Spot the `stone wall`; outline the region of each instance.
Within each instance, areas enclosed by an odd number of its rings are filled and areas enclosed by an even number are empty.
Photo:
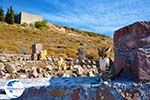
[[[91,76],[97,76],[98,74],[98,70],[96,66],[96,62],[93,60],[88,60],[90,59],[84,60],[83,61],[82,66],[80,65],[78,60],[77,59],[67,58],[66,59],[62,58],[61,61],[59,57],[47,57],[47,60],[42,61],[38,60],[34,61],[31,60],[31,55],[15,54],[0,54],[0,78],[3,79],[26,78],[42,78],[47,77],[45,78],[54,77],[77,77],[82,76],[80,77]]]
[[[36,79],[28,79],[20,80],[23,84],[25,88],[25,90],[22,96],[16,99],[17,100],[149,100],[150,96],[150,83],[136,83],[132,81],[122,80],[121,79],[112,81],[107,83],[107,84],[97,79],[99,78],[95,77],[85,77],[83,78],[80,77],[76,78],[54,78],[48,79],[50,78]],[[9,80],[0,80],[0,99],[9,99],[9,97],[5,94],[4,89],[4,87],[5,83]]]
[[[27,61],[31,60],[31,55],[17,54],[0,54],[0,62],[5,62],[18,61]]]

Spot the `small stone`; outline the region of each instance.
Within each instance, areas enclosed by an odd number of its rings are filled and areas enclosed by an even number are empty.
[[[43,74],[39,73],[41,74],[38,74],[38,78],[43,78]]]
[[[84,71],[82,67],[80,67],[82,66],[78,67],[78,74],[81,75],[85,72]]]
[[[43,69],[41,68],[37,68],[37,70],[38,74],[43,73]]]
[[[52,62],[52,58],[51,57],[47,57],[47,60]]]
[[[87,61],[90,65],[91,61],[91,60],[87,60]]]
[[[72,76],[74,77],[76,77],[79,76],[75,73],[74,72]]]
[[[108,81],[106,81],[102,82],[106,85],[108,85]]]
[[[33,72],[33,76],[35,77],[39,77],[38,76],[37,68],[35,67],[32,68]]]
[[[104,86],[102,89],[101,87],[97,89],[96,96],[96,100],[102,100],[100,99],[105,100],[116,100],[115,96],[113,95],[107,86]]]
[[[7,78],[11,75],[7,73],[6,73],[4,77],[3,75],[3,79],[9,79]]]
[[[5,76],[6,72],[5,74],[4,70],[1,70],[0,73],[2,76]]]
[[[93,66],[87,65],[87,68],[91,68]]]
[[[5,68],[9,73],[13,73],[16,72],[16,68],[14,67],[17,67],[13,64],[7,64],[5,67]]]
[[[47,72],[44,72],[43,75],[43,77],[47,77],[48,78],[52,76]]]
[[[82,66],[76,65],[73,66],[74,69],[77,69]]]
[[[9,77],[9,78],[14,79],[18,78],[18,74],[16,73],[11,73]]]
[[[29,67],[28,66],[25,70],[25,72],[31,72],[33,70]]]
[[[80,91],[80,88],[76,88],[78,89],[74,89],[71,94],[71,96],[72,100],[80,100],[80,93],[79,95]]]
[[[62,77],[71,77],[70,72],[71,71],[65,71],[65,72]]]
[[[7,61],[6,57],[2,56],[0,56],[0,62],[7,62]]]
[[[20,76],[19,74],[20,78],[27,78],[27,75],[25,74],[20,74]]]
[[[47,65],[46,67],[48,70],[52,70],[53,69],[51,65]]]
[[[0,61],[0,70],[4,70],[4,63],[1,63]]]
[[[91,72],[90,70],[89,75],[90,77],[94,77],[95,75],[92,70]]]
[[[96,61],[92,61],[93,65],[96,65]]]
[[[96,65],[92,65],[92,68],[97,68]]]

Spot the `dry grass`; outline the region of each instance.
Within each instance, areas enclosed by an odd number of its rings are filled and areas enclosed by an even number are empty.
[[[112,40],[111,38],[99,35],[95,35],[91,36],[91,32],[89,37],[89,35],[84,35],[87,33],[83,31],[81,31],[71,30],[67,28],[65,28],[66,30],[65,32],[61,32],[61,31],[49,28],[45,30],[39,30],[35,28],[24,27],[19,25],[9,25],[5,23],[0,23],[0,52],[3,53],[23,53],[20,51],[24,49],[21,48],[25,48],[27,51],[27,52],[31,53],[31,45],[34,43],[42,43],[44,47],[48,52],[48,55],[52,56],[61,55],[66,55],[72,57],[76,57],[77,49],[79,46],[80,48],[80,43],[83,43],[85,50],[87,54],[92,56],[95,58],[97,58],[98,57],[97,50],[98,47],[112,46]],[[112,56],[113,56],[113,51],[109,54]]]

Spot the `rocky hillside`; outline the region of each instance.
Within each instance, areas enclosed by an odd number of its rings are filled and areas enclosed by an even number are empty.
[[[98,58],[97,47],[113,47],[112,39],[106,36],[98,34],[91,32],[82,31],[71,28],[59,26],[51,24],[49,24],[47,29],[41,30],[35,28],[30,26],[31,27],[16,24],[12,25],[11,25],[4,23],[0,23],[0,53],[27,53],[27,54],[31,53],[31,45],[34,43],[42,43],[44,47],[47,51],[49,56],[54,56],[59,55],[72,57],[76,57],[77,49],[79,46],[80,48],[80,43],[82,43],[85,49],[87,55],[97,58],[97,56]],[[113,56],[112,50],[110,53],[110,56]]]

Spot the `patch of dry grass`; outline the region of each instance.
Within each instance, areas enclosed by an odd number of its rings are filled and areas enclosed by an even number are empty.
[[[111,38],[99,35],[96,35],[90,36],[95,33],[89,33],[82,31],[70,30],[72,29],[65,28],[65,34],[64,32],[58,31],[53,29],[39,30],[35,28],[24,27],[20,25],[14,24],[16,25],[9,25],[5,23],[0,23],[0,52],[3,53],[22,53],[20,52],[23,46],[30,54],[31,52],[31,45],[34,43],[42,43],[44,47],[48,52],[48,55],[52,56],[61,55],[66,55],[72,57],[76,57],[77,49],[79,46],[80,48],[80,43],[83,43],[85,50],[87,54],[92,56],[95,58],[99,57],[98,56],[97,49],[99,47],[109,46],[113,47],[112,40]],[[113,51],[109,54],[112,56],[113,56]],[[91,35],[86,35],[84,34],[89,34]]]

